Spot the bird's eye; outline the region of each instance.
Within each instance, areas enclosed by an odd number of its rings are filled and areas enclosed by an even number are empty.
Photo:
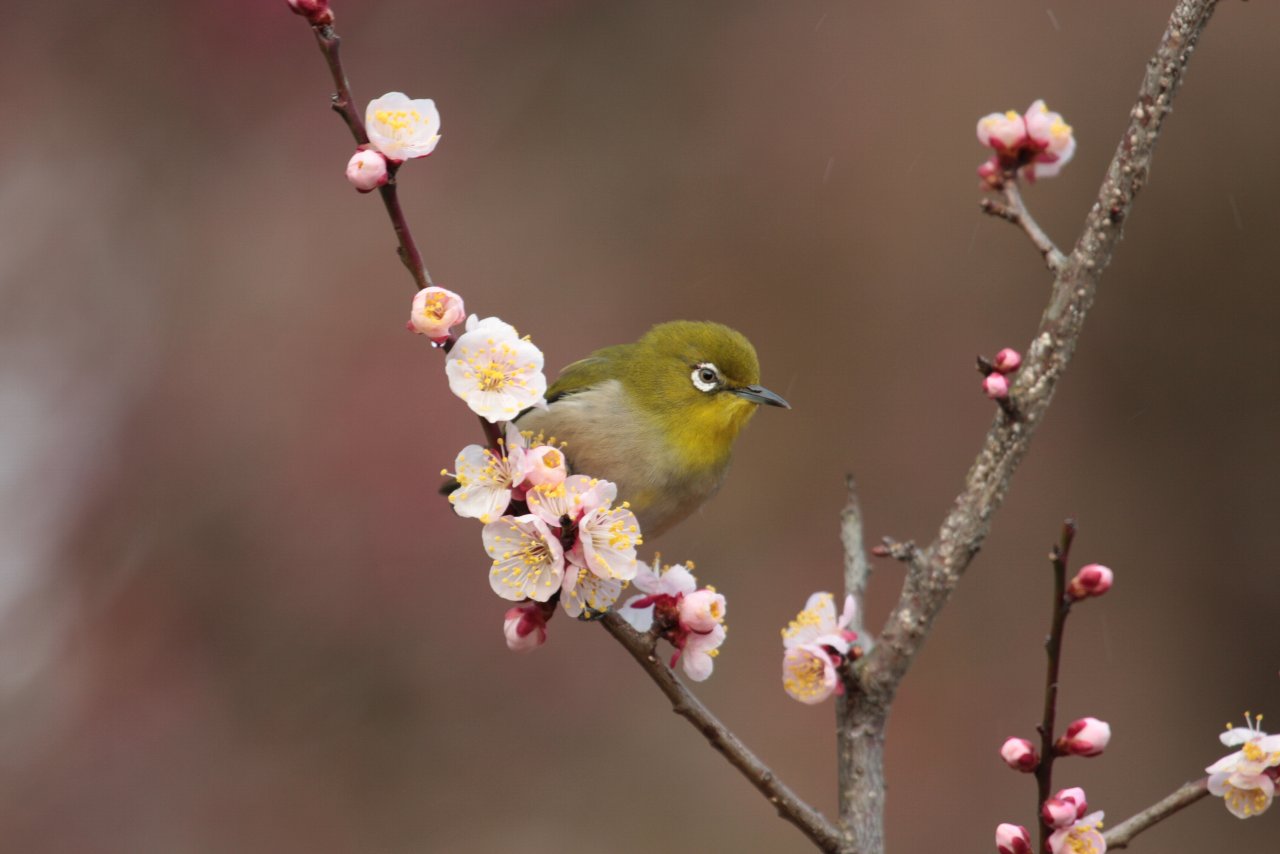
[[[697,389],[703,392],[712,392],[719,386],[720,376],[715,364],[707,363],[696,365],[691,376],[693,384]]]

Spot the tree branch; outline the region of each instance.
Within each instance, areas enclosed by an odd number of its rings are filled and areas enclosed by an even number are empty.
[[[1010,177],[1005,180],[1002,190],[1006,200],[1004,204],[989,198],[983,198],[980,203],[980,208],[984,213],[1001,218],[1022,228],[1044,259],[1049,271],[1056,273],[1061,271],[1066,262],[1066,258],[1036,222],[1024,203],[1017,185],[1016,177]]]
[[[1056,724],[1056,712],[1061,652],[1066,620],[1072,603],[1066,594],[1066,576],[1069,553],[1076,531],[1075,521],[1068,519],[1063,526],[1060,543],[1055,545],[1050,554],[1054,576],[1053,604],[1050,633],[1046,641],[1047,666],[1042,721],[1037,728],[1041,738],[1040,763],[1035,771],[1037,786],[1037,800],[1034,813],[1039,817],[1041,851],[1048,850],[1048,839],[1053,829],[1045,820],[1040,808],[1050,797],[1052,790],[1052,774],[1056,753],[1054,735]]]
[[[1001,506],[1012,477],[1023,457],[1077,346],[1085,318],[1095,298],[1099,278],[1109,264],[1121,234],[1121,227],[1149,174],[1154,148],[1197,42],[1216,5],[1216,0],[1179,0],[1156,51],[1150,60],[1126,128],[1077,243],[1056,276],[1050,299],[1010,393],[1020,416],[1016,421],[999,411],[954,503],[932,544],[922,551],[918,565],[910,566],[902,592],[876,647],[868,653],[861,670],[864,689],[875,703],[888,704],[934,622],[989,532],[991,519]]]
[[[1114,826],[1104,834],[1108,850],[1125,848],[1134,837],[1177,812],[1208,795],[1208,777],[1185,784],[1157,803]]]
[[[312,27],[318,45],[324,57],[334,83],[335,91],[331,97],[332,107],[344,121],[358,145],[369,145],[369,140],[362,119],[354,104],[347,75],[342,65],[339,48],[341,40],[330,23]],[[413,277],[417,290],[432,285],[432,280],[423,262],[398,200],[396,178],[399,164],[388,163],[389,181],[378,190],[398,240],[397,255]]]
[[[687,719],[735,768],[773,804],[781,817],[793,824],[823,852],[839,852],[844,850],[844,841],[839,832],[824,816],[801,799],[786,785],[688,690],[654,653],[655,639],[652,635],[638,633],[616,612],[605,613],[600,622],[608,632],[628,651],[671,702],[673,711]]]

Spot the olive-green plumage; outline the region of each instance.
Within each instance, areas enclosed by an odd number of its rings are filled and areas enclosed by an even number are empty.
[[[548,409],[528,411],[517,420],[521,430],[533,430],[567,443],[564,450],[572,471],[616,482],[620,500],[629,501],[647,538],[658,535],[693,512],[719,488],[729,465],[733,441],[760,403],[788,407],[781,397],[759,386],[759,366],[755,350],[745,336],[725,326],[708,322],[674,321],[655,326],[635,343],[606,347],[566,367],[547,393]]]

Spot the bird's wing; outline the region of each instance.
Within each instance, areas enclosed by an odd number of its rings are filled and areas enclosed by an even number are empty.
[[[611,369],[611,365],[615,365],[618,359],[626,357],[626,350],[632,345],[616,345],[598,350],[587,357],[566,366],[548,390],[545,397],[548,403],[553,403],[559,399],[590,388],[616,376],[616,371]]]

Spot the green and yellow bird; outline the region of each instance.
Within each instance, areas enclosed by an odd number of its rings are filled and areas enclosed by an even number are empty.
[[[760,385],[758,354],[744,334],[713,322],[674,321],[656,325],[635,343],[606,347],[566,367],[546,394],[548,408],[528,410],[516,421],[521,431],[532,430],[566,443],[564,451],[571,471],[609,480],[617,484],[619,500],[628,500],[646,538],[659,535],[691,514],[718,490],[728,470],[734,440],[760,404],[791,408],[783,398]]]

